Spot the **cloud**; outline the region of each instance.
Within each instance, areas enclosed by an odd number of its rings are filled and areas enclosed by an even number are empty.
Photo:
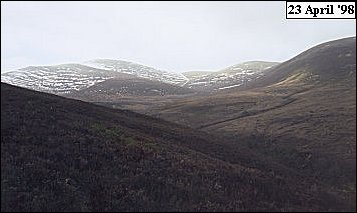
[[[45,64],[53,64],[80,61],[96,58],[114,58],[135,61],[159,68],[174,71],[217,69],[233,64],[249,60],[259,60],[282,61],[288,59],[311,46],[326,40],[355,35],[355,20],[285,20],[285,2],[280,2],[1,2],[1,50],[2,72],[8,68],[23,67],[26,63]]]

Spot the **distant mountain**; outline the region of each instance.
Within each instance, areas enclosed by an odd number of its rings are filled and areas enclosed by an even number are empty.
[[[5,73],[1,75],[1,81],[6,83],[40,91],[59,94],[63,94],[89,87],[97,83],[102,82],[108,79],[116,77],[124,77],[129,75],[116,72],[112,71],[104,70],[78,64],[60,64],[62,65],[46,66],[31,66],[17,70]]]
[[[235,87],[239,87],[244,85],[250,81],[261,77],[265,71],[272,67],[276,66],[279,63],[273,62],[255,61],[247,62],[231,66],[222,70],[215,72],[209,72],[190,73],[186,74],[190,80],[185,84],[185,88],[186,87],[201,91],[217,91]]]
[[[8,72],[1,75],[1,81],[10,84],[40,91],[58,94],[65,94],[83,89],[112,78],[124,78],[129,76],[143,78],[155,81],[176,85],[182,85],[187,82],[187,78],[181,74],[172,73],[155,69],[147,66],[125,61],[104,59],[95,59],[97,60],[88,61],[81,64],[65,64],[50,66],[31,66]]]
[[[96,84],[90,87],[75,91],[65,96],[68,97],[93,102],[100,102],[117,101],[123,97],[152,96],[163,96],[178,95],[193,94],[195,91],[191,89],[175,85],[153,80],[131,76],[132,77],[118,78],[112,78]]]
[[[97,59],[84,62],[84,64],[101,69],[109,70],[118,72],[122,73],[131,74],[135,76],[163,82],[177,85],[181,85],[185,83],[187,79],[184,75],[160,70],[150,67],[135,63],[126,61],[119,60],[105,59]]]

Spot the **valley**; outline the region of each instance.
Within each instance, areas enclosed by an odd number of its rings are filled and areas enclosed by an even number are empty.
[[[220,210],[225,211],[300,210],[349,209],[347,201],[336,196],[323,184],[313,178],[295,172],[271,159],[255,153],[244,146],[222,141],[219,137],[212,135],[208,138],[206,133],[158,119],[123,110],[116,110],[52,95],[19,88],[2,83],[1,88],[3,94],[1,98],[2,117],[1,126],[2,210],[33,211],[69,210],[86,211],[106,210],[127,211],[162,210],[174,211],[195,210],[199,211]],[[335,201],[326,203],[326,199]]]
[[[251,61],[237,64],[218,71],[192,71],[176,74],[129,62],[119,60],[97,59],[80,64],[30,67],[2,74],[1,96],[2,196],[2,210],[52,210],[59,204],[64,212],[68,210],[178,211],[356,211],[356,41],[355,36],[319,44],[282,63],[259,61]],[[19,181],[15,180],[17,176],[24,177]],[[52,183],[44,186],[38,183]]]

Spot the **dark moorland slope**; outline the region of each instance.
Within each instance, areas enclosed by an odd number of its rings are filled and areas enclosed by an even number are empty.
[[[194,97],[179,100],[151,108],[147,112],[154,116],[185,125],[204,131],[224,136],[241,146],[243,143],[260,153],[269,156],[290,168],[300,172],[317,178],[327,183],[331,189],[336,189],[342,197],[349,197],[354,205],[356,201],[356,38],[352,37],[320,44],[273,68],[263,77],[250,84],[245,88],[232,88],[210,96]]]
[[[2,83],[1,88],[1,211],[186,211],[309,211],[352,210],[352,206],[347,205],[345,200],[341,199],[325,190],[325,185],[311,178],[295,172],[269,159],[251,152],[243,147],[231,146],[223,140],[207,134],[154,118],[128,111],[111,109],[53,95],[28,90]]]
[[[72,92],[64,95],[67,97],[81,100],[91,102],[108,102],[120,100],[125,97],[137,97],[137,99],[144,96],[151,97],[156,96],[163,97],[161,96],[186,95],[193,94],[196,92],[191,89],[182,87],[175,85],[153,80],[131,76],[133,77],[119,78],[112,78],[96,84],[87,88]]]

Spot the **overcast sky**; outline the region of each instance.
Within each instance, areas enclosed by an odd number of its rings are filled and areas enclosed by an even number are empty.
[[[106,58],[127,60],[175,72],[180,72],[192,70],[216,70],[238,63],[251,60],[284,61],[317,44],[329,40],[356,35],[356,20],[285,20],[285,2],[104,2],[5,2],[1,1],[1,68],[2,72],[31,65],[42,65],[84,61],[97,58]]]

